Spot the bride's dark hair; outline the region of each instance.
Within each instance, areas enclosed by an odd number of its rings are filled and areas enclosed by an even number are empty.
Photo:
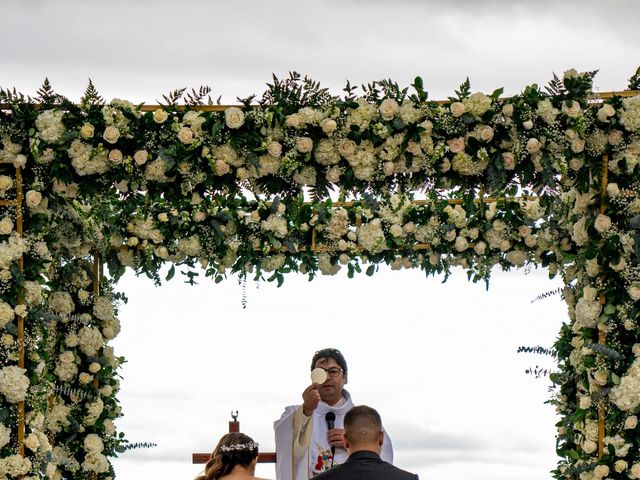
[[[213,451],[210,458],[205,467],[204,475],[197,476],[195,480],[216,480],[223,476],[228,475],[237,464],[243,467],[249,467],[258,454],[258,445],[248,436],[242,433],[228,433],[222,437]]]

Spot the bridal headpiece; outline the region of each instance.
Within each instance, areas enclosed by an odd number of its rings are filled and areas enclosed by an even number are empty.
[[[258,448],[259,444],[255,442],[247,442],[247,443],[227,445],[223,445],[219,447],[221,452],[227,452],[247,450],[251,451]]]

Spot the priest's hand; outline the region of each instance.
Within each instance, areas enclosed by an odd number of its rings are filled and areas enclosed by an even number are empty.
[[[320,395],[318,391],[318,384],[314,383],[305,389],[302,395],[303,401],[303,412],[305,416],[309,417],[317,407],[320,401]]]
[[[327,436],[329,444],[338,448],[346,449],[345,441],[344,436],[344,429],[338,428],[333,429],[329,430]]]

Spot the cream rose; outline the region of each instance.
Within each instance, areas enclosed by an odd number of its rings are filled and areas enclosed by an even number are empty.
[[[531,120],[527,120],[522,123],[524,130],[531,130],[533,127],[533,121]]]
[[[569,162],[569,167],[574,171],[579,171],[584,165],[584,160],[578,157],[573,157]]]
[[[594,224],[595,228],[598,232],[603,233],[607,231],[611,228],[612,224],[611,220],[609,216],[603,214],[599,214],[596,218]]]
[[[609,122],[609,117],[615,115],[615,109],[612,105],[608,104],[603,104],[603,106],[599,109],[597,113],[597,117],[600,122],[607,123]]]
[[[145,150],[139,150],[134,153],[134,154],[133,158],[136,164],[141,166],[145,164],[148,160],[148,152]]]
[[[458,138],[451,139],[447,141],[448,147],[449,145],[449,150],[453,153],[460,153],[464,151],[465,147],[465,143],[464,138],[460,137],[456,137]]]
[[[161,108],[157,108],[153,113],[153,119],[155,123],[161,124],[165,122],[168,118],[168,113],[164,110]]]
[[[399,105],[395,100],[387,98],[387,99],[383,100],[379,107],[379,112],[383,120],[388,121],[392,120],[397,114],[399,110]]]
[[[488,142],[492,140],[494,136],[494,129],[487,125],[484,125],[479,128],[479,132],[480,140],[484,142]]]
[[[561,111],[566,115],[573,118],[579,116],[581,112],[581,108],[579,102],[572,100],[564,100],[561,107]]]
[[[466,110],[466,108],[464,104],[460,102],[454,102],[450,105],[450,109],[451,113],[454,117],[458,117],[464,114]]]
[[[242,110],[237,107],[230,107],[225,110],[225,122],[228,128],[233,129],[238,129],[243,125],[245,120],[245,116]]]
[[[638,423],[638,419],[636,415],[631,415],[633,416],[630,416],[625,419],[624,428],[627,429],[634,429],[637,427]]]
[[[115,144],[118,140],[120,136],[120,132],[118,128],[114,126],[107,126],[103,134],[103,139],[109,143],[111,144]]]
[[[89,139],[93,137],[95,132],[95,129],[93,125],[89,123],[84,123],[81,128],[80,131],[80,136],[85,139]]]
[[[177,136],[181,143],[186,144],[190,144],[193,140],[193,131],[188,127],[183,127],[178,131]]]
[[[632,284],[627,290],[630,297],[633,301],[637,301],[640,300],[640,285],[636,284]]]
[[[514,157],[512,153],[510,152],[504,152],[502,155],[503,163],[505,170],[509,171],[515,169],[516,162]]]
[[[40,204],[42,200],[42,195],[40,192],[33,190],[29,190],[26,194],[26,199],[25,197],[27,207],[32,210],[37,208]]]
[[[7,235],[13,231],[13,229],[14,225],[12,220],[8,217],[4,217],[0,222],[0,234],[5,235]]]
[[[542,147],[541,143],[538,139],[534,138],[529,138],[527,141],[526,145],[526,149],[528,153],[533,154],[539,152]]]
[[[273,141],[272,141],[269,145],[267,150],[270,155],[277,158],[281,156],[282,150],[282,146],[279,142]]]
[[[347,158],[351,156],[355,153],[356,147],[355,141],[350,140],[346,139],[341,141],[338,145],[338,150],[341,156]]]
[[[311,151],[313,147],[313,142],[311,138],[307,137],[301,137],[297,139],[296,144],[296,149],[301,153],[306,153],[311,152]]]
[[[610,145],[616,145],[620,143],[623,139],[623,135],[621,131],[619,130],[613,130],[607,135],[607,140]]]
[[[337,127],[337,124],[335,120],[329,118],[325,118],[320,122],[320,126],[322,130],[327,136],[331,136]]]
[[[122,163],[123,159],[123,155],[121,151],[117,149],[112,149],[109,153],[108,157],[110,162],[116,165]]]
[[[502,108],[502,112],[505,117],[512,117],[514,112],[514,108],[512,104],[504,104]]]

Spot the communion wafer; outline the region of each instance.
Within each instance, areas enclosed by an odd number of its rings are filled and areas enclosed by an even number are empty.
[[[327,373],[324,369],[320,368],[316,368],[311,371],[311,379],[312,383],[321,384],[325,382],[327,378]]]

